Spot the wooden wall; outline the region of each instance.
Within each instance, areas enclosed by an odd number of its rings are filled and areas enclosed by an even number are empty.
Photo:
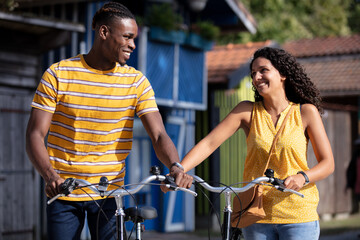
[[[351,159],[352,147],[351,136],[352,132],[351,125],[351,114],[349,111],[341,110],[335,110],[325,109],[323,117],[324,126],[330,141],[335,161],[335,172],[326,179],[319,182],[317,184],[319,190],[320,198],[318,209],[320,216],[327,214],[335,215],[345,213],[350,213],[351,209],[351,191],[346,189],[346,171]],[[308,159],[310,167],[317,163],[311,144],[309,144]]]
[[[38,71],[39,61],[37,56],[1,51],[0,52],[0,239],[5,240],[26,240],[39,239],[40,235],[40,195],[39,191],[41,190],[39,176],[35,171],[25,152],[25,133],[30,111],[30,106],[34,93],[34,88],[39,80]]]
[[[30,104],[33,92],[4,88],[0,88],[0,174],[1,178],[0,183],[0,239],[9,240],[15,240],[34,239],[39,213],[39,183],[38,174],[35,174],[34,170],[26,155],[25,148],[25,135],[26,127],[29,115]]]

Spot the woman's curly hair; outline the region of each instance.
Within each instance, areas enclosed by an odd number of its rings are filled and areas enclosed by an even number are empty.
[[[286,96],[289,100],[293,102],[302,104],[309,103],[314,105],[320,113],[324,112],[321,106],[321,97],[319,91],[314,84],[307,75],[303,68],[296,60],[293,56],[284,50],[276,48],[264,47],[256,51],[250,64],[250,71],[252,71],[252,65],[255,59],[260,57],[268,59],[271,63],[279,72],[282,76],[286,77],[285,86],[285,90]],[[252,87],[255,93],[255,101],[261,101],[264,99],[255,88],[256,87]]]
[[[99,25],[106,24],[108,25],[114,19],[112,18],[117,17],[121,19],[135,19],[135,17],[128,8],[121,4],[122,3],[114,2],[109,2],[105,4],[95,13],[92,23],[92,28],[95,29],[96,25],[99,24]]]

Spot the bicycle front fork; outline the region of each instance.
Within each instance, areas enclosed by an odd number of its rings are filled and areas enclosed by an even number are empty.
[[[235,228],[231,227],[231,209],[225,209],[224,212],[224,218],[222,228],[222,239],[225,240],[240,240],[242,235],[242,232],[240,228]]]
[[[225,240],[230,240],[230,233],[231,235],[230,228],[231,230],[230,222],[231,212],[224,210],[224,216],[222,228],[222,237],[223,235],[222,239]]]
[[[125,213],[124,215],[123,209],[118,209],[116,213],[116,224],[117,240],[125,240],[127,239],[125,227],[125,223],[124,219]]]
[[[222,228],[222,240],[240,240],[241,234],[241,229],[237,228],[232,228],[231,225],[231,215],[232,211],[231,204],[231,193],[227,192],[225,194],[225,201],[226,205],[223,211],[224,213]]]
[[[231,194],[230,192],[226,192],[225,195],[225,202],[226,204],[224,210],[224,215],[222,229],[222,239],[225,240],[230,240],[230,233],[231,225],[230,220],[232,211],[231,204]]]
[[[126,240],[127,238],[125,226],[125,211],[124,213],[122,198],[119,196],[115,196],[115,199],[117,207],[115,214],[116,218],[116,230],[117,234],[116,239],[119,240]]]

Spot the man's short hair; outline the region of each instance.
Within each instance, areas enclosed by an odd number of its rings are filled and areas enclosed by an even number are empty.
[[[98,25],[102,25],[104,24],[109,25],[110,22],[116,17],[120,18],[121,19],[135,19],[135,17],[128,8],[121,4],[122,3],[114,2],[109,2],[105,4],[95,13],[92,23],[92,28],[95,29],[97,24]]]

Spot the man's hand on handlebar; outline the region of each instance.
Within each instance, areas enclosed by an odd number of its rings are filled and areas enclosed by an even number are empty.
[[[47,182],[46,180],[45,191],[46,195],[51,198],[61,193],[61,187],[62,183],[66,180],[62,179],[60,176],[56,176],[52,178],[50,178]]]

